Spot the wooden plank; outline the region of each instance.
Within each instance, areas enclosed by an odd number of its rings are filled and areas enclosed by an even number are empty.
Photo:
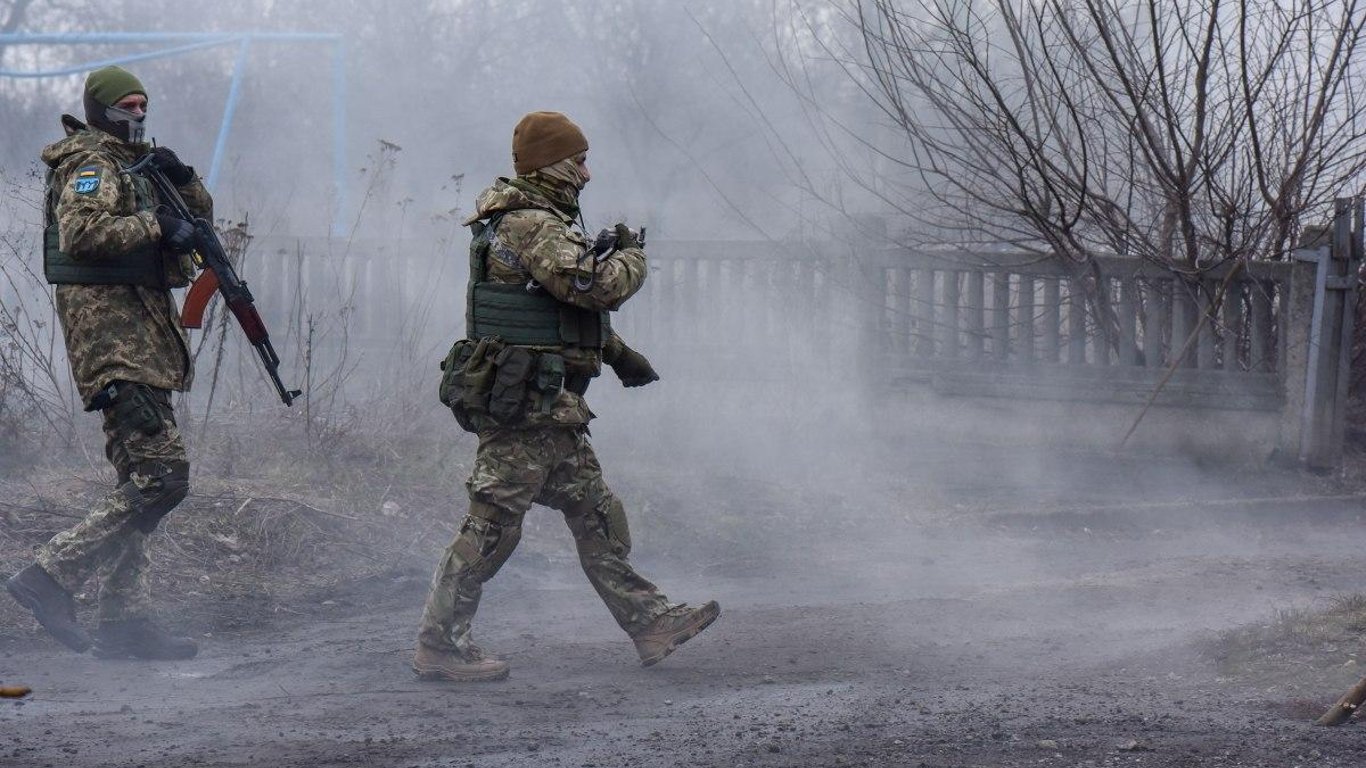
[[[976,370],[935,372],[930,379],[930,387],[940,395],[962,397],[994,397],[1018,400],[1061,400],[1141,405],[1146,402],[1164,371],[1142,367],[1082,368],[1066,367],[1066,371],[1102,374],[1082,377],[1049,375],[1002,365],[999,370],[980,368]],[[1182,370],[1164,386],[1155,401],[1156,405],[1204,410],[1237,410],[1278,411],[1284,402],[1274,374],[1233,375],[1220,371],[1196,371]],[[1146,376],[1118,375],[1126,372],[1151,374]]]
[[[985,299],[985,274],[979,271],[971,271],[966,275],[968,295],[965,309],[966,317],[966,345],[967,355],[970,359],[977,360],[982,358],[984,353],[986,334],[984,318],[986,310]]]
[[[883,338],[879,345],[884,351],[897,355],[904,355],[906,351],[907,338],[903,331],[904,311],[902,296],[908,291],[906,271],[898,268],[886,268],[882,270],[884,289],[881,298],[881,308],[878,327]]]
[[[1005,271],[992,272],[991,316],[990,329],[992,357],[997,360],[1006,360],[1009,354],[1010,314],[1010,274]]]
[[[1244,309],[1243,283],[1236,281],[1229,285],[1221,307],[1220,331],[1223,340],[1222,347],[1222,368],[1231,371],[1244,370],[1245,358],[1244,352],[1246,337]]]
[[[1086,324],[1087,304],[1080,279],[1074,277],[1068,280],[1067,302],[1068,326],[1068,364],[1081,367],[1087,363],[1086,349],[1087,345],[1087,335]]]
[[[1120,339],[1117,358],[1120,365],[1134,366],[1139,364],[1138,340],[1137,335],[1139,303],[1137,294],[1138,290],[1136,279],[1130,277],[1119,280],[1120,297],[1117,307]]]
[[[806,339],[815,340],[820,326],[825,325],[820,321],[821,309],[816,300],[817,296],[815,287],[816,279],[816,271],[811,263],[805,260],[796,260],[791,266],[795,273],[795,306],[798,310],[796,314],[800,321],[800,332]]]
[[[1055,364],[1061,360],[1060,337],[1060,329],[1062,309],[1061,304],[1060,278],[1053,276],[1041,278],[1043,307],[1041,317],[1042,333],[1042,360]]]
[[[1217,318],[1217,308],[1212,306],[1212,300],[1218,291],[1219,281],[1205,280],[1201,284],[1199,299],[1200,317],[1203,321],[1199,335],[1199,348],[1196,355],[1197,368],[1204,370],[1212,370],[1217,368],[1216,363],[1219,357],[1219,339],[1216,332]]]
[[[1164,366],[1164,338],[1170,327],[1172,312],[1171,293],[1172,287],[1171,280],[1144,281],[1141,287],[1141,344],[1143,364],[1151,369]]]
[[[1273,302],[1278,285],[1274,281],[1258,280],[1250,283],[1251,338],[1249,368],[1255,372],[1271,372],[1276,370],[1276,341],[1274,337]]]
[[[1173,310],[1172,319],[1173,327],[1168,352],[1167,366],[1186,348],[1186,355],[1181,361],[1179,367],[1184,368],[1196,368],[1198,364],[1198,338],[1187,350],[1186,345],[1199,320],[1199,308],[1197,290],[1193,284],[1183,279],[1173,280],[1172,292]]]
[[[914,316],[917,320],[916,325],[915,347],[917,355],[921,357],[932,357],[935,353],[936,322],[935,281],[935,272],[927,269],[916,270],[916,299]]]
[[[1072,274],[1075,267],[1050,254],[1011,252],[929,251],[899,248],[886,248],[861,252],[860,257],[867,264],[888,266],[895,265],[929,269],[996,272],[1002,270],[1012,274],[1029,274],[1035,276],[1067,276]],[[1131,257],[1096,255],[1091,258],[1103,275],[1114,277],[1126,276],[1157,279],[1170,278],[1171,272],[1159,265]],[[1289,280],[1291,265],[1285,262],[1255,262],[1254,274],[1261,279]],[[1210,269],[1204,275],[1211,279],[1222,279],[1233,266],[1230,262]]]
[[[1017,358],[1021,363],[1030,364],[1035,361],[1036,345],[1035,315],[1036,297],[1035,277],[1028,275],[1020,275],[1016,281],[1016,344]]]
[[[943,340],[942,353],[945,357],[956,358],[960,356],[960,336],[959,332],[960,314],[960,287],[961,273],[957,271],[947,271],[942,273],[944,294],[944,309],[942,323],[942,332]]]
[[[1109,308],[1110,317],[1097,319],[1097,327],[1089,340],[1092,354],[1090,358],[1092,365],[1102,367],[1110,366],[1112,362],[1112,357],[1115,353],[1113,342],[1109,337],[1110,334],[1118,333],[1118,329],[1111,327],[1116,314],[1119,296],[1115,280],[1107,276],[1103,276],[1097,289],[1101,292],[1106,301]]]
[[[674,271],[676,260],[664,260],[658,267],[658,273],[654,278],[659,292],[657,298],[662,320],[658,328],[657,340],[664,345],[675,339],[675,332],[679,325],[675,286]],[[738,332],[741,338],[745,338],[748,330],[745,326],[744,318],[742,318]]]

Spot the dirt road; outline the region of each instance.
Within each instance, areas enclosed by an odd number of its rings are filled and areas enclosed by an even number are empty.
[[[1031,469],[1028,499],[1011,477],[973,478],[974,494],[956,491],[948,463],[905,470],[894,483],[864,484],[868,499],[883,497],[878,529],[830,527],[819,510],[759,546],[713,547],[710,557],[672,543],[646,477],[627,477],[623,484],[642,510],[636,561],[677,599],[719,598],[724,614],[713,628],[656,668],[645,670],[578,572],[563,529],[547,515],[528,529],[525,548],[487,589],[479,640],[511,660],[514,674],[504,683],[457,687],[418,682],[406,670],[427,574],[410,564],[328,594],[303,595],[239,631],[210,631],[199,658],[185,663],[111,663],[66,653],[37,636],[0,650],[0,680],[34,686],[29,701],[0,704],[0,765],[51,766],[841,766],[1359,766],[1366,743],[1360,724],[1329,730],[1309,723],[1339,692],[1221,674],[1204,650],[1217,631],[1270,617],[1278,607],[1313,605],[1354,585],[1366,548],[1362,501],[1219,503],[1229,495],[1191,478],[1157,493],[1104,504],[1077,477],[1097,478],[1095,470],[1068,460],[1052,485]],[[764,504],[830,508],[798,485],[744,489],[713,484],[714,503],[750,493],[746,509],[761,518]],[[960,503],[910,503],[905,496],[930,474],[939,478],[934,496]],[[1099,475],[1110,499],[1131,467],[1106,463]],[[1357,677],[1344,648],[1343,681]],[[433,541],[413,562],[425,561],[443,543]],[[1266,496],[1254,483],[1242,484],[1248,496]]]

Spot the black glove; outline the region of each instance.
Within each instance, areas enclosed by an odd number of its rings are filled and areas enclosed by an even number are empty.
[[[594,256],[599,258],[603,256],[616,248],[618,239],[615,230],[604,228],[599,232],[591,249]]]
[[[659,380],[659,376],[645,356],[620,342],[620,347],[610,359],[605,353],[604,360],[613,370],[624,387],[640,387]]]
[[[623,223],[619,223],[615,225],[616,242],[617,248],[622,249],[643,247],[643,243],[637,233],[632,230]]]
[[[170,182],[178,187],[188,184],[194,177],[194,169],[184,164],[178,157],[174,151],[166,147],[158,146],[151,150],[154,157],[154,163]]]
[[[155,215],[161,231],[161,237],[160,242],[162,247],[174,253],[187,253],[194,249],[195,229],[191,224],[175,216],[158,212]]]

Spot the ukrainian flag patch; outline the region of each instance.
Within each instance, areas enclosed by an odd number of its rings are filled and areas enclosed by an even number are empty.
[[[76,174],[74,182],[74,191],[78,194],[93,194],[99,187],[101,179],[101,168],[98,166],[87,166],[79,169]]]

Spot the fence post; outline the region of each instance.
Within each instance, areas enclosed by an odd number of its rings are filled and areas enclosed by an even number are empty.
[[[1302,461],[1308,437],[1310,406],[1309,389],[1314,378],[1311,362],[1317,359],[1311,352],[1311,339],[1317,324],[1313,319],[1316,305],[1316,281],[1319,259],[1327,257],[1326,249],[1304,248],[1292,252],[1292,271],[1279,307],[1279,336],[1278,365],[1285,394],[1276,453],[1292,462]]]
[[[1326,255],[1320,252],[1315,284],[1313,323],[1311,330],[1305,390],[1306,403],[1300,457],[1307,467],[1317,470],[1335,470],[1341,462],[1347,407],[1347,398],[1359,268],[1363,253],[1363,201],[1358,198],[1338,198],[1331,233],[1331,245]]]
[[[830,244],[830,264],[843,275],[832,282],[843,284],[848,292],[848,302],[853,311],[853,357],[852,364],[871,394],[878,395],[888,390],[889,363],[891,356],[887,274],[885,252],[889,249],[885,219],[875,216],[863,216],[847,223]]]

